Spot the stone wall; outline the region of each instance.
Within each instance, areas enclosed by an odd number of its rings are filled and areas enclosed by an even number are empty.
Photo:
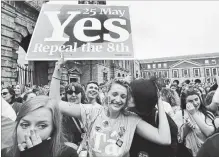
[[[34,26],[38,16],[39,11],[37,11],[32,7],[28,7],[28,5],[21,1],[15,1],[17,2],[9,1],[1,1],[2,24],[1,25],[1,37],[2,41],[1,46],[1,64],[2,76],[1,74],[2,81],[2,85],[5,86],[11,85],[15,85],[17,81],[17,60],[18,56],[16,52],[19,48],[19,45],[22,41],[27,35],[32,34]]]

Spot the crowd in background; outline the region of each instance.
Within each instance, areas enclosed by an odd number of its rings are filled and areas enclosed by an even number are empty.
[[[159,129],[159,121],[162,121],[157,117],[162,116],[159,105],[161,101],[169,123],[169,128],[171,136],[171,143],[150,139],[147,133],[138,133],[143,131],[138,131],[134,134],[132,145],[126,148],[131,157],[139,156],[140,157],[157,157],[163,153],[161,157],[203,157],[207,157],[206,152],[209,157],[211,153],[218,153],[214,148],[215,145],[208,141],[217,138],[218,144],[219,112],[219,95],[218,88],[219,78],[216,77],[215,83],[210,85],[209,83],[202,83],[199,79],[195,82],[186,81],[179,83],[177,80],[169,84],[160,84],[155,78],[148,80],[141,79],[137,80],[130,80],[130,78],[122,79],[118,79],[128,83],[126,85],[117,81],[113,84],[118,84],[126,88],[130,92],[131,96],[124,96],[124,100],[127,104],[126,109],[136,114],[144,121],[154,127]],[[17,116],[16,123],[17,134],[19,134],[19,127],[24,130],[27,124],[20,123],[23,119],[30,111],[34,116],[34,111],[40,107],[36,105],[41,103],[41,107],[49,106],[54,112],[53,118],[56,118],[56,122],[50,125],[56,125],[52,129],[53,134],[49,136],[52,140],[52,156],[60,156],[60,152],[68,152],[61,156],[80,156],[83,149],[84,136],[88,136],[91,131],[86,125],[91,126],[89,119],[95,119],[94,122],[97,121],[95,116],[92,117],[94,111],[86,108],[80,110],[88,113],[78,115],[67,111],[62,112],[62,108],[60,107],[62,114],[61,119],[57,121],[58,115],[55,108],[47,104],[58,103],[58,102],[52,102],[48,96],[59,97],[62,101],[63,106],[67,104],[71,107],[70,103],[75,104],[92,104],[92,107],[97,109],[111,102],[108,98],[108,94],[113,88],[112,81],[100,84],[91,80],[86,85],[82,85],[78,82],[74,82],[64,86],[58,82],[56,86],[60,91],[54,91],[54,84],[42,86],[31,85],[23,85],[19,84],[12,86],[2,88],[2,97],[14,110]],[[45,151],[45,142],[38,135],[36,130],[31,130],[29,138],[24,134],[24,145],[19,144],[19,137],[9,144],[4,145],[3,153],[7,156],[16,157],[28,155],[32,156],[35,154],[25,154],[26,150],[42,143],[44,144],[43,148],[37,151]],[[140,129],[138,118],[129,120],[136,124],[136,130]],[[125,141],[122,136],[115,143],[121,147]],[[53,81],[60,81],[60,78],[54,75]],[[108,120],[103,122],[105,126],[109,125]],[[97,149],[94,156],[101,156],[101,153],[97,154]],[[95,130],[102,129],[97,125]],[[111,146],[108,151],[115,148]],[[27,144],[29,139],[31,144]],[[23,153],[17,155],[19,151]],[[77,149],[79,152],[72,151]],[[153,92],[156,87],[157,91]],[[151,82],[155,82],[152,86]],[[64,142],[64,145],[59,144]],[[15,145],[18,146],[15,150]],[[46,155],[43,152],[42,156]],[[111,155],[116,157],[116,154]],[[126,154],[121,155],[126,157]],[[41,128],[46,127],[42,125]],[[33,106],[32,110],[30,106]],[[68,148],[74,148],[71,150]],[[119,85],[117,88],[120,89]],[[61,129],[56,128],[61,127]]]

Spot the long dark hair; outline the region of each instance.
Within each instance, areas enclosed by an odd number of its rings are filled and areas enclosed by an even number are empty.
[[[200,101],[200,106],[198,110],[204,114],[205,116],[205,122],[207,117],[211,119],[212,121],[213,119],[212,115],[214,115],[210,113],[205,106],[205,105],[202,99],[198,93],[193,88],[189,88],[191,89],[185,90],[185,91],[181,93],[181,107],[182,111],[186,109],[186,100],[188,96],[193,95],[197,95]]]
[[[67,92],[66,91],[71,90],[72,90],[72,87],[76,87],[74,88],[78,90],[81,92],[81,102],[82,104],[86,104],[87,102],[85,94],[85,91],[83,89],[81,84],[76,82],[73,82],[71,83],[66,86],[65,85],[65,95],[63,99],[63,101],[67,101],[66,102],[68,101],[67,96]]]
[[[11,87],[6,87],[8,88],[4,88],[1,90],[6,89],[7,89],[10,94],[12,95],[11,100],[12,101],[8,103],[11,104],[13,104],[15,101],[15,92],[13,88]]]

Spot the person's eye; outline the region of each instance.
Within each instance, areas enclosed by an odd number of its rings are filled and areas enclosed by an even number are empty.
[[[127,95],[121,95],[121,96],[122,99],[126,99],[127,97]]]
[[[115,92],[111,94],[114,96],[114,97],[118,95],[119,94]]]
[[[20,123],[20,126],[23,128],[21,129],[25,129],[28,128],[29,124],[27,123]]]
[[[49,125],[43,124],[39,124],[38,127],[40,129],[44,129]]]

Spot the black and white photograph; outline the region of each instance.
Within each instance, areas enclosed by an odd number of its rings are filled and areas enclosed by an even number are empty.
[[[219,28],[219,2],[203,0],[191,1],[172,1],[160,0],[156,1],[146,0],[137,1],[97,0],[25,0],[21,1],[1,0],[1,7],[1,157],[8,157],[219,157]]]

